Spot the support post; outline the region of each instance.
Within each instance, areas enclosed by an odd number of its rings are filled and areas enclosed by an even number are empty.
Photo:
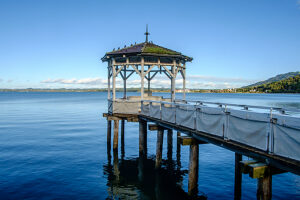
[[[115,149],[113,151],[113,169],[114,175],[116,179],[117,182],[119,182],[120,178],[119,161],[118,158],[118,151],[119,150]]]
[[[143,120],[139,120],[139,154],[145,157],[146,157],[147,153],[147,122]]]
[[[125,140],[124,136],[125,132],[125,121],[123,118],[121,121],[121,158],[123,159],[125,156]]]
[[[191,145],[190,146],[190,153],[189,168],[189,172],[188,189],[188,194],[192,196],[197,195],[198,191],[198,164],[199,148],[198,144],[193,144]]]
[[[113,81],[113,101],[115,101],[116,97],[116,71],[115,66],[116,68],[115,63],[115,61],[112,57],[112,67]]]
[[[163,139],[163,134],[164,130],[160,127],[158,127],[157,134],[157,139],[156,154],[156,158],[155,167],[156,169],[160,168],[162,159],[162,155]]]
[[[141,100],[145,99],[144,98],[144,57],[142,57],[141,60]]]
[[[108,162],[110,165],[111,161],[111,120],[107,120],[107,154]]]
[[[236,200],[240,200],[241,198],[242,179],[242,171],[240,161],[242,161],[242,155],[237,153],[235,153],[235,177],[234,194],[234,199]]]
[[[173,136],[172,138],[173,134],[173,131],[170,129],[168,129],[167,142],[167,155],[168,161],[172,161],[172,156],[173,146],[172,142],[173,144]]]
[[[263,178],[258,178],[257,187],[257,199],[260,200],[271,200],[272,198],[272,178],[271,169],[272,168],[268,167],[266,172]]]
[[[126,79],[127,81],[126,76],[126,71],[127,65],[125,65],[124,70],[124,79],[123,77],[124,86],[123,97],[125,100],[127,96],[126,91],[127,87],[126,86]]]
[[[184,61],[184,68],[182,72],[184,73],[182,73],[183,75],[183,100],[186,100],[186,64]]]
[[[119,125],[119,120],[114,120],[114,132],[113,143],[113,147],[114,151],[116,149],[118,149],[118,139]]]
[[[175,100],[175,81],[176,77],[175,76],[176,65],[176,61],[174,58],[172,68],[172,72],[173,76],[171,76],[171,99],[173,103]]]
[[[150,87],[151,75],[149,70],[148,75],[148,80],[147,78],[148,82],[148,96],[150,96]],[[148,66],[148,71],[150,68],[150,66]]]
[[[181,149],[180,138],[178,138],[182,135],[181,134],[180,132],[177,132],[177,144],[176,159],[177,165],[180,170],[181,164],[180,157],[181,153]]]
[[[110,70],[112,70],[110,63],[108,63],[108,91],[107,89],[108,93],[108,99],[111,99],[110,83],[110,76],[111,78],[110,74]]]

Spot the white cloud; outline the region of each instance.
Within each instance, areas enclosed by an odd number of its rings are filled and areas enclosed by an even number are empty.
[[[3,81],[0,77],[0,82],[2,82]]]
[[[186,79],[193,80],[209,81],[212,82],[210,81],[219,82],[224,82],[241,83],[253,83],[258,81],[256,80],[251,80],[242,78],[228,77],[221,77],[211,76],[195,75],[191,75],[186,77],[188,78]]]
[[[11,80],[7,80],[7,83],[10,83],[14,81],[10,79]]]
[[[196,75],[192,75],[187,77],[186,84],[186,88],[212,89],[235,88],[250,84],[256,82],[256,80],[250,80],[241,78],[223,77],[208,76]],[[78,79],[74,78],[70,79],[65,79],[61,78],[57,79],[48,79],[40,82],[46,84],[47,87],[51,86],[64,87],[70,88],[74,87],[85,88],[107,88],[107,78],[94,77],[96,78],[88,78]],[[171,80],[164,75],[158,75],[153,79],[151,81],[151,88],[169,88],[171,84]],[[130,77],[132,78],[127,80],[127,87],[140,87],[141,83],[139,77]],[[177,88],[181,88],[182,86],[183,80],[181,76],[178,76],[175,83]],[[123,81],[120,77],[116,77],[116,87],[120,88],[123,87]],[[147,81],[145,78],[145,87],[147,87]]]

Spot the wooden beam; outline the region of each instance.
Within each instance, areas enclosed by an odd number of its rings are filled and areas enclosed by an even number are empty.
[[[160,125],[154,124],[148,124],[148,130],[153,131],[159,130],[157,129],[159,128],[163,130],[167,130],[167,128],[159,126]]]
[[[197,140],[189,136],[178,136],[178,138],[180,142],[180,144],[184,146],[186,145],[201,144],[206,144],[208,143],[203,141]]]
[[[142,76],[140,72],[136,67],[135,65],[132,65],[132,68],[138,73],[141,78]]]
[[[173,72],[170,72],[166,66],[161,66],[169,73],[170,77],[174,77],[175,76],[171,73]]]
[[[240,165],[242,173],[247,174],[248,174],[250,170],[249,165],[252,164],[260,162],[256,160],[242,160],[244,161],[240,161]]]

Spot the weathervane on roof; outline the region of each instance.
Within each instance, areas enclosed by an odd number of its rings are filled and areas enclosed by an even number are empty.
[[[144,33],[146,36],[146,44],[148,41],[148,35],[150,35],[150,33],[148,31],[148,23],[146,26],[146,32]]]

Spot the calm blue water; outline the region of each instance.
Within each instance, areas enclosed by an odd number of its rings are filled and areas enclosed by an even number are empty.
[[[101,114],[107,110],[106,93],[0,93],[0,199],[139,199],[164,199],[187,198],[187,177],[189,149],[185,146],[181,147],[181,155],[179,163],[176,156],[176,138],[174,133],[173,140],[173,152],[168,159],[166,142],[164,142],[162,171],[154,172],[156,136],[155,132],[148,132],[148,158],[145,162],[143,172],[139,171],[140,163],[138,156],[138,123],[125,123],[125,142],[124,149],[120,148],[117,156],[111,152],[107,152],[106,139],[106,121]],[[200,145],[199,166],[199,196],[203,195],[210,199],[232,199],[234,182],[234,153],[213,145]],[[188,94],[187,99],[232,103],[300,108],[300,95],[264,94]],[[289,173],[273,176],[273,199],[300,199],[300,180],[299,176]],[[242,195],[243,199],[256,199],[256,181],[243,174],[243,182]]]

